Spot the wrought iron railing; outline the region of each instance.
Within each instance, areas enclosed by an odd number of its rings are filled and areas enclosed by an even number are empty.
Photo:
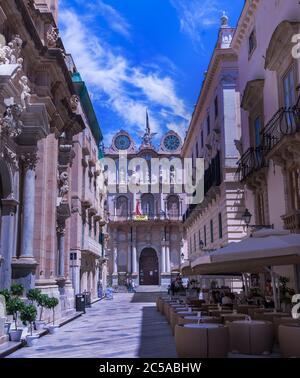
[[[137,215],[133,213],[129,213],[125,215],[110,215],[109,220],[112,222],[128,221],[143,220],[162,220],[177,221],[181,221],[183,216],[178,213],[180,212],[157,212],[149,212],[141,215]]]
[[[249,148],[242,156],[238,163],[237,175],[238,179],[242,182],[250,176],[256,171],[260,170],[261,168],[266,167],[268,163],[267,162],[264,156],[264,147],[260,146],[255,148],[253,147]]]
[[[265,151],[270,151],[281,141],[284,136],[288,135],[292,135],[300,130],[300,97],[295,106],[287,108],[286,107],[280,108],[277,112],[265,127],[262,131],[262,143]]]

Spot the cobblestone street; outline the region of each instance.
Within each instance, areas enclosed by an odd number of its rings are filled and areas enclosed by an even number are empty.
[[[41,338],[33,348],[25,347],[9,356],[11,358],[67,358],[138,358],[175,358],[176,354],[174,341],[170,328],[165,319],[160,313],[156,311],[155,302],[156,295],[151,293],[121,294],[115,294],[113,300],[103,300],[94,304],[92,308],[88,309],[86,314],[62,327],[56,335],[47,335]]]

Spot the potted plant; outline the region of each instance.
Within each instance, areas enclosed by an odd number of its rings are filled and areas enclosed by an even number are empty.
[[[39,319],[38,321],[35,321],[35,325],[37,330],[43,329],[44,328],[46,323],[44,322],[46,321],[42,320],[43,312],[44,307],[46,307],[47,302],[49,298],[50,297],[46,294],[40,294],[37,299],[37,303],[40,308]]]
[[[53,314],[53,324],[48,326],[49,333],[52,334],[56,333],[58,329],[58,325],[55,325],[55,307],[59,304],[59,300],[57,298],[53,297],[49,297],[46,302],[45,307],[51,310],[52,308]]]
[[[12,341],[20,341],[21,339],[23,329],[18,329],[18,313],[23,309],[24,305],[20,298],[16,297],[11,297],[13,298],[10,298],[6,306],[8,314],[14,315],[13,316],[15,324],[15,329],[10,329],[9,333],[11,342]]]
[[[10,291],[7,289],[2,289],[4,290],[0,290],[0,295],[2,295],[5,299],[5,305],[7,308],[7,304],[11,297]],[[8,335],[10,330],[11,322],[7,321],[6,320],[4,327],[5,334]]]
[[[41,294],[41,290],[39,289],[29,289],[26,295],[27,299],[31,302],[32,306],[33,304],[38,302],[38,299]]]
[[[24,288],[22,284],[14,283],[11,286],[11,287],[10,291],[12,296],[19,297],[23,296]]]
[[[33,335],[33,323],[35,322],[37,315],[37,311],[36,307],[32,304],[28,304],[30,305],[24,305],[20,313],[20,317],[25,326],[28,322],[29,324],[30,333],[26,336],[27,345],[30,347],[34,345],[39,337],[37,334]]]

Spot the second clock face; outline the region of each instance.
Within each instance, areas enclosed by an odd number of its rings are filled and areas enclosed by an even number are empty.
[[[177,150],[180,146],[180,142],[179,138],[175,135],[168,135],[164,140],[164,147],[168,150],[172,151]]]
[[[130,146],[131,143],[129,137],[126,135],[120,135],[116,137],[115,142],[115,147],[119,150],[127,150]]]

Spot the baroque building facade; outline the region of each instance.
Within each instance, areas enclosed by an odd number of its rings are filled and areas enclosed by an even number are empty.
[[[246,1],[233,39],[232,46],[238,57],[238,62],[240,77],[242,131],[240,143],[241,157],[238,166],[239,179],[245,186],[245,205],[253,217],[252,222],[257,225],[273,226],[277,230],[289,233],[300,233],[300,227],[299,145],[300,115],[300,59],[292,53],[297,51],[297,37],[300,33],[300,23],[299,2],[295,0],[285,1],[269,0]],[[299,272],[299,265],[287,265],[274,268],[277,274],[290,278],[290,285],[296,289],[300,289]]]
[[[26,290],[35,287],[60,299],[60,304],[56,309],[56,318],[66,316],[74,311],[74,294],[86,289],[96,296],[98,283],[105,272],[105,230],[106,220],[104,206],[106,193],[103,169],[98,158],[102,136],[85,86],[71,58],[66,53],[58,32],[56,22],[58,9],[56,1],[16,1],[1,1],[0,12],[0,109],[1,113],[0,164],[1,226],[0,243],[0,288],[8,288],[13,281],[22,283]],[[92,233],[86,230],[91,222]],[[80,239],[75,239],[78,232]]]
[[[108,195],[109,223],[109,276],[113,286],[124,286],[129,280],[133,280],[141,292],[149,287],[155,287],[155,290],[165,290],[170,283],[172,269],[180,264],[184,246],[182,223],[182,217],[185,207],[185,198],[183,193],[175,190],[172,181],[172,173],[175,169],[173,159],[178,158],[177,163],[181,163],[180,155],[182,144],[181,138],[174,131],[170,131],[162,137],[159,148],[154,147],[151,140],[154,135],[150,130],[148,116],[147,114],[147,126],[141,144],[138,148],[128,132],[122,130],[114,136],[110,148],[105,149],[105,158],[111,160],[117,168],[113,170],[109,168],[110,173],[108,180],[116,182],[116,192],[110,191]],[[165,159],[170,173],[170,189],[163,190],[161,171],[158,171],[158,177],[151,173],[151,162],[155,159]],[[144,183],[144,190],[137,189],[134,193],[123,188],[133,176]],[[158,179],[158,189],[154,194],[151,189],[151,181]],[[145,161],[149,170],[143,178],[141,166]],[[125,152],[126,158],[125,165],[121,166],[121,161]],[[132,165],[134,159],[142,159],[136,163]]]
[[[192,158],[193,164],[193,176],[196,172],[196,158],[204,158],[204,198],[199,203],[190,205],[184,216],[184,227],[188,250],[188,259],[190,263],[208,251],[218,249],[232,242],[240,241],[245,235],[245,230],[241,217],[244,207],[244,193],[243,186],[236,177],[236,164],[239,158],[239,154],[236,148],[235,141],[240,140],[241,132],[239,82],[239,76],[237,62],[237,56],[231,46],[234,30],[228,24],[228,18],[225,13],[221,19],[221,25],[216,46],[213,53],[192,118],[182,150],[182,156]],[[206,285],[207,278],[199,277],[200,282]]]

